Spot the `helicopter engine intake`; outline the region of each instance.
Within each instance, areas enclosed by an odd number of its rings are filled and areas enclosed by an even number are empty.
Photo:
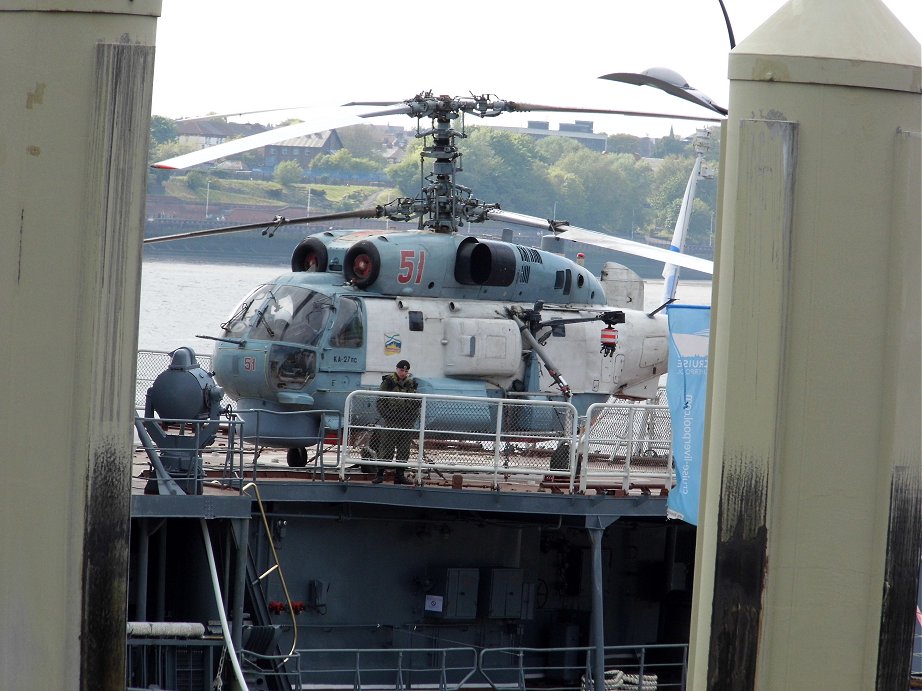
[[[377,248],[371,241],[363,240],[350,247],[345,256],[343,270],[345,278],[355,286],[359,288],[366,288],[373,284],[377,278],[381,269],[381,258]]]
[[[299,243],[292,254],[291,261],[292,272],[326,272],[328,264],[328,254],[326,245],[319,239],[315,237],[307,237]]]
[[[455,265],[455,280],[462,285],[510,286],[515,279],[517,271],[516,255],[511,244],[467,237],[458,248]]]

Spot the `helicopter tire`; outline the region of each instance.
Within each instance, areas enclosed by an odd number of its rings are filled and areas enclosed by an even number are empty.
[[[293,272],[325,272],[328,264],[328,256],[327,247],[319,239],[312,237],[308,237],[301,241],[292,253],[291,262],[291,267]]]
[[[306,466],[307,462],[307,450],[303,447],[295,447],[293,448],[289,448],[287,452],[287,463],[289,467],[298,468],[302,468]]]

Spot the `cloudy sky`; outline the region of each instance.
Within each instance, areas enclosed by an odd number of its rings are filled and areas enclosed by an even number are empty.
[[[490,93],[504,99],[560,106],[591,107],[702,115],[708,112],[647,87],[630,86],[597,79],[610,72],[639,72],[656,65],[672,68],[717,102],[726,105],[728,98],[727,63],[730,41],[718,0],[569,0],[552,4],[478,0],[451,3],[353,0],[334,2],[214,0],[165,0],[158,26],[153,113],[174,118],[301,106],[331,106],[353,101],[399,101],[425,90],[456,96]],[[593,119],[596,131],[664,135],[674,125],[677,133],[691,133],[697,125],[682,121],[577,115],[531,116],[505,116],[500,124],[521,125],[526,118],[570,122],[574,119]],[[738,44],[783,4],[785,0],[724,0]],[[883,0],[893,13],[918,38],[922,37],[922,0]],[[237,121],[272,122],[303,115],[298,110],[242,116]],[[377,123],[412,125],[403,115]],[[829,2],[833,0],[791,0],[797,2]]]

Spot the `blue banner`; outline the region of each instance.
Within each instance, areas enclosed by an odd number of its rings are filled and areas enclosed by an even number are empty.
[[[666,392],[671,415],[673,460],[678,481],[667,497],[667,517],[681,520],[694,525],[698,525],[698,515],[704,431],[710,316],[710,307],[670,305],[667,309],[669,328],[669,359]]]

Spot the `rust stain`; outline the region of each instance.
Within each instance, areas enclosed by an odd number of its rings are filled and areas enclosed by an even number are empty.
[[[27,94],[26,105],[26,109],[32,109],[34,105],[42,104],[46,85],[43,83],[37,83],[34,90]]]

